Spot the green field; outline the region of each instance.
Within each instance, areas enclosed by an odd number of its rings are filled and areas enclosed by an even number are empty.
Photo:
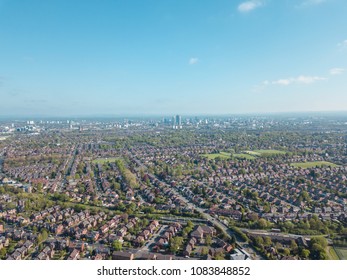
[[[252,155],[244,153],[239,153],[241,154],[233,154],[234,159],[235,158],[242,159],[254,160],[256,158]]]
[[[254,151],[244,151],[244,153],[254,156],[259,156],[260,158],[261,154],[261,153]]]
[[[347,248],[345,247],[334,247],[336,253],[338,257],[342,260],[347,260]]]
[[[321,167],[336,167],[339,165],[325,161],[318,161],[314,162],[310,162],[296,163],[292,163],[291,166],[305,168],[310,168],[318,166]]]
[[[231,158],[231,154],[228,152],[219,152],[221,153],[204,154],[200,155],[209,159],[215,159],[219,157],[219,158],[224,159],[229,159]],[[254,160],[255,158],[254,156],[246,153],[241,153],[237,154],[233,154],[233,158],[242,159]]]
[[[120,158],[113,157],[111,158],[101,158],[93,160],[92,163],[99,164],[103,164],[107,162],[113,162],[117,159],[118,159]]]
[[[250,151],[245,151],[243,152],[253,156],[257,156],[260,157],[265,156],[282,155],[286,154],[286,152],[285,151],[275,150],[267,150],[262,149],[258,150]]]
[[[340,259],[337,254],[334,248],[329,246],[327,249],[327,252],[330,260],[338,260]]]
[[[220,153],[204,154],[200,155],[209,159],[214,159],[218,157],[224,159],[229,159],[231,158],[231,154],[226,152],[220,152]]]

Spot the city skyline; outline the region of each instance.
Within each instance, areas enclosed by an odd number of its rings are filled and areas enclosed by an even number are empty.
[[[294,112],[347,111],[347,82],[345,71],[347,64],[347,35],[345,31],[347,3],[341,0],[306,0],[284,1],[262,0],[240,1],[157,1],[106,1],[99,3],[92,1],[52,1],[48,2],[36,1],[25,2],[0,0],[0,116],[92,116],[135,115],[217,115]]]

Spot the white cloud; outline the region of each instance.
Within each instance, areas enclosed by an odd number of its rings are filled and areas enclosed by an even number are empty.
[[[346,69],[340,68],[333,68],[329,70],[331,76],[332,75],[338,75],[342,74],[345,70]]]
[[[318,81],[322,81],[328,79],[324,77],[314,76],[306,76],[302,75],[295,78],[288,78],[271,81],[269,81],[267,80],[262,83],[264,86],[273,85],[288,86],[292,84],[310,84],[314,83]]]
[[[281,85],[286,86],[290,84],[291,84],[293,79],[289,78],[290,79],[280,79],[276,81],[272,81],[271,84],[277,85]]]
[[[257,0],[249,0],[251,1],[241,2],[243,3],[239,4],[238,9],[239,12],[244,12],[242,13],[248,12],[257,8],[263,5],[264,4],[263,1]]]
[[[315,82],[318,81],[326,80],[326,78],[325,77],[309,76],[301,76],[297,77],[294,81],[294,82],[299,83],[310,84]]]
[[[193,57],[189,59],[189,65],[193,65],[198,63],[199,61],[199,59],[195,57]]]
[[[347,40],[342,41],[344,42],[338,43],[338,47],[343,48],[347,48]]]

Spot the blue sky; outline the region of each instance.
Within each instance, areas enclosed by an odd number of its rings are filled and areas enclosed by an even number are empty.
[[[0,115],[37,115],[44,116],[148,114],[226,114],[307,111],[347,111],[347,0],[252,0],[248,1],[226,0],[64,0],[0,0]]]

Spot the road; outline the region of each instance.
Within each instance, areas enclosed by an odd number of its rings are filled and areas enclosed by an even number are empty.
[[[65,167],[65,172],[61,175],[63,175],[58,187],[57,192],[62,192],[67,184],[68,184],[67,175],[68,177],[70,173],[74,162],[76,157],[77,153],[78,146],[76,146],[72,149],[74,150],[72,154],[71,153],[69,160],[68,158],[68,163],[66,169]]]
[[[244,242],[238,238],[236,234],[229,228],[222,223],[217,219],[213,217],[207,213],[205,213],[205,209],[199,207],[189,201],[182,195],[180,193],[165,182],[159,179],[154,175],[153,174],[149,174],[149,175],[154,177],[171,189],[174,194],[176,195],[183,201],[192,209],[193,209],[201,214],[201,216],[215,226],[221,228],[226,235],[230,238],[235,235],[236,241],[236,245],[239,249],[247,254],[250,258],[255,259],[263,259],[261,255],[260,255],[246,242]],[[147,167],[139,160],[133,157],[131,157],[134,162],[138,165],[145,170],[147,170]]]
[[[215,226],[221,228],[226,235],[230,238],[235,235],[236,240],[236,244],[239,249],[244,251],[244,252],[248,253],[249,256],[254,259],[263,259],[247,242],[243,242],[233,231],[218,220],[207,213],[205,213],[205,209],[199,207],[189,201],[183,196],[175,190],[171,190],[178,196],[191,208],[202,214],[200,215]]]
[[[2,158],[0,158],[0,175],[4,174],[2,172],[2,170],[4,159]]]
[[[145,245],[142,247],[141,248],[139,251],[143,251],[148,252],[150,251],[150,247],[154,245],[158,238],[158,237],[162,235],[168,227],[169,226],[161,226],[156,233],[154,233],[150,239],[146,241]]]

